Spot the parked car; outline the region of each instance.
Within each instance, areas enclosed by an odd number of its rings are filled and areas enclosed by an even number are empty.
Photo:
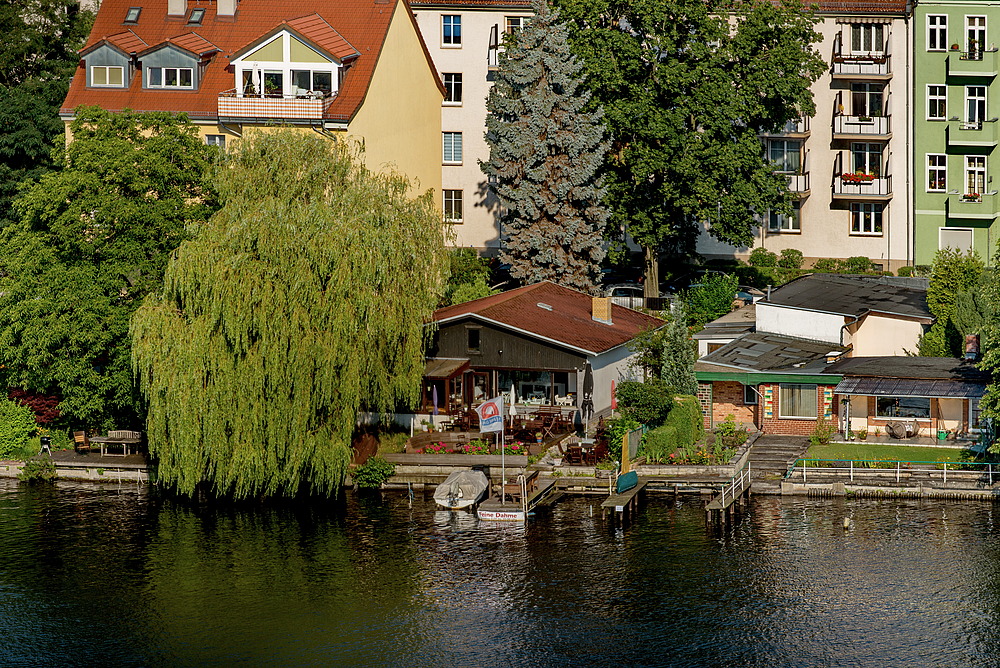
[[[612,303],[629,308],[634,309],[642,308],[645,305],[644,292],[642,285],[632,284],[620,284],[609,286],[605,290],[605,296],[611,297]]]

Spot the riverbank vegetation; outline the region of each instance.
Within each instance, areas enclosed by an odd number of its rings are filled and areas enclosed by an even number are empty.
[[[855,461],[872,460],[885,461],[946,462],[970,461],[970,455],[967,450],[960,448],[927,447],[885,444],[855,443],[834,443],[811,445],[804,455],[804,459],[810,459]]]

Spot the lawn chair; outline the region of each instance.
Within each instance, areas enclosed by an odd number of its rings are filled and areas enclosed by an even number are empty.
[[[78,431],[73,433],[74,448],[77,453],[90,452],[93,447],[88,438],[85,431]]]
[[[565,459],[566,463],[572,465],[581,465],[584,463],[583,458],[583,452],[582,447],[578,444],[572,444],[567,446],[566,450]]]

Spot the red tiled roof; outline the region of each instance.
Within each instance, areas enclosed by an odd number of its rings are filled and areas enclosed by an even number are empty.
[[[358,51],[339,34],[333,27],[316,13],[285,22],[287,26],[323,50],[342,61],[346,59],[360,55]]]
[[[135,53],[149,45],[131,30],[127,30],[94,40],[94,32],[91,33],[91,42],[88,46],[81,50],[82,55],[102,44],[107,43],[117,48],[127,54]]]
[[[418,0],[411,3],[414,8],[444,7],[460,7],[490,9],[506,9],[531,10],[531,0]]]
[[[908,0],[814,0],[819,13],[857,13],[880,14],[895,14],[906,15]]]
[[[495,295],[440,309],[434,313],[434,321],[439,323],[469,316],[492,322],[593,354],[598,354],[625,344],[641,332],[665,324],[661,319],[617,305],[612,305],[612,324],[606,324],[592,319],[592,301],[589,295],[549,282],[541,282]],[[538,306],[539,303],[550,306],[551,310]]]
[[[200,57],[220,50],[219,47],[192,31],[164,40],[167,42],[192,53]],[[139,54],[140,56],[162,46],[158,44],[147,49],[143,52]]]
[[[143,111],[184,112],[194,118],[216,118],[218,93],[235,88],[236,83],[227,58],[282,24],[297,25],[295,29],[311,40],[310,34],[334,46],[334,34],[342,41],[330,55],[344,52],[344,43],[359,55],[346,73],[339,92],[325,113],[328,118],[351,119],[364,99],[397,4],[407,0],[300,0],[290,3],[261,0],[241,0],[235,19],[216,16],[217,3],[199,3],[206,10],[196,35],[221,50],[210,59],[198,91],[143,90],[141,76],[135,75],[128,89],[87,89],[83,60],[79,65],[60,113],[68,114],[79,105],[95,105],[115,112],[127,108]],[[143,47],[168,41],[187,25],[184,17],[167,17],[167,0],[141,0],[143,9],[138,23],[129,30]],[[87,53],[111,35],[118,37],[128,8],[136,5],[136,0],[102,0],[87,46],[80,53]],[[418,31],[430,71],[436,71]],[[413,18],[408,6],[406,14]]]

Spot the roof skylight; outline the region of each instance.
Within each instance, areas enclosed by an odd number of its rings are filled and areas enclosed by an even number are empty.
[[[142,8],[140,7],[130,7],[127,11],[126,17],[123,22],[127,24],[134,24],[138,23],[139,18]]]
[[[191,12],[189,17],[188,24],[201,24],[205,13],[205,8],[194,8]]]

